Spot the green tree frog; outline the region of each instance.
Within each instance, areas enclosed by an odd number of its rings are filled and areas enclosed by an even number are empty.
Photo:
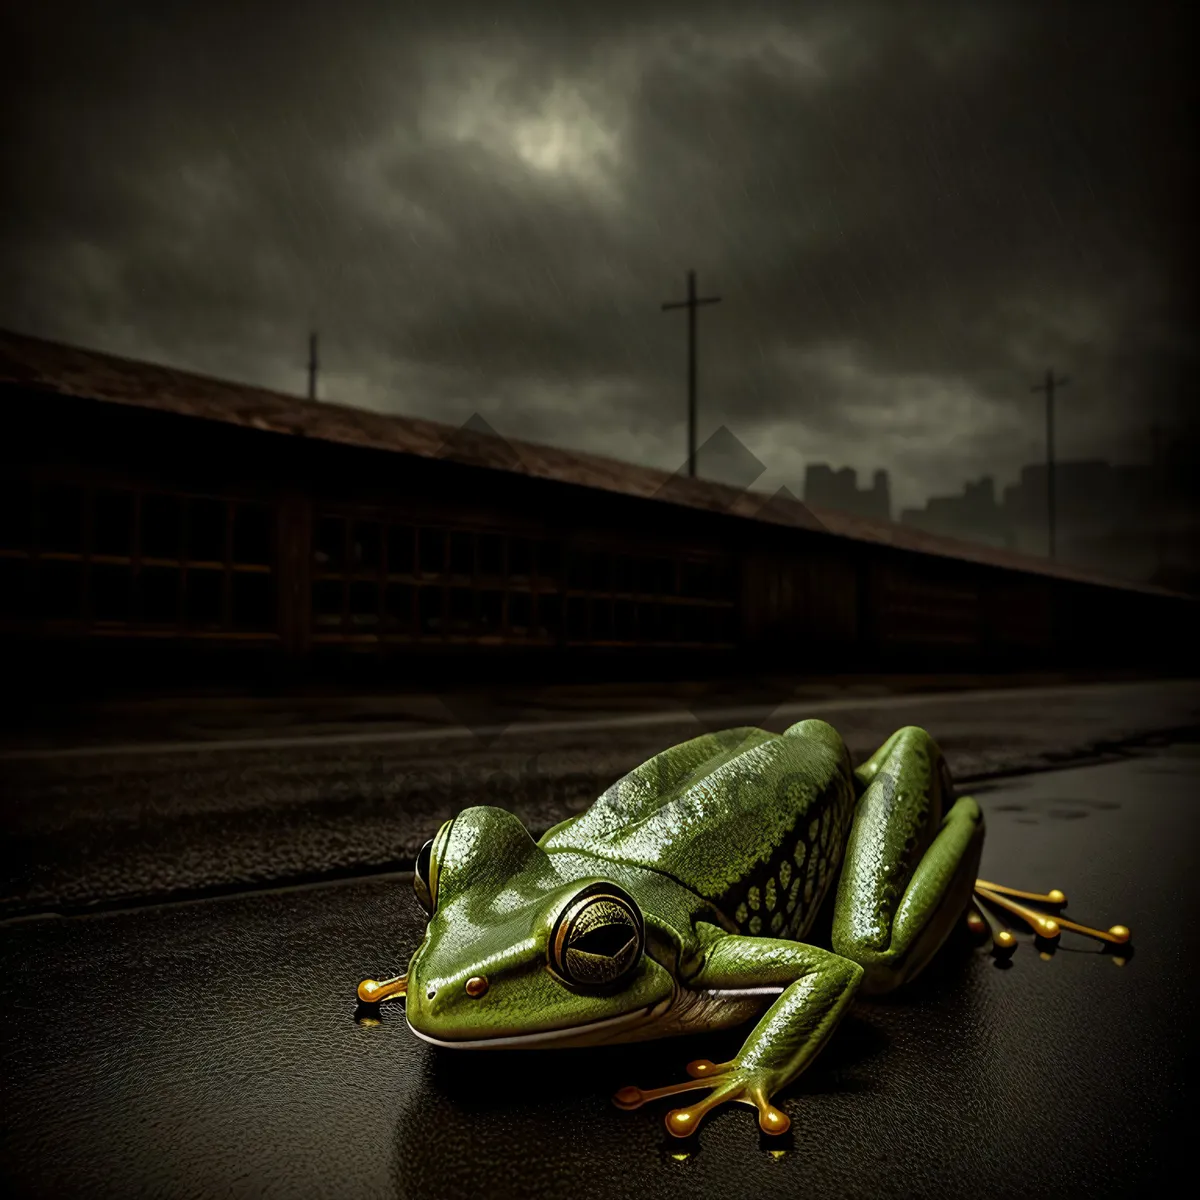
[[[551,828],[536,842],[517,818],[496,806],[469,807],[442,826],[417,857],[413,886],[429,917],[425,934],[403,977],[359,984],[359,999],[370,1004],[400,996],[413,1034],[435,1046],[462,1049],[594,1046],[717,1030],[759,1018],[733,1060],[690,1062],[687,1080],[652,1089],[625,1087],[612,1098],[624,1109],[694,1090],[709,1094],[666,1115],[669,1133],[687,1137],[710,1110],[731,1100],[753,1106],[765,1133],[783,1134],[790,1120],[771,1100],[813,1061],[859,993],[888,993],[921,972],[971,903],[985,831],[980,809],[972,797],[955,799],[950,774],[935,740],[919,727],[902,728],[856,770],[841,736],[823,720],[803,720],[777,735],[750,726],[699,736],[660,753],[613,784],[587,810]]]

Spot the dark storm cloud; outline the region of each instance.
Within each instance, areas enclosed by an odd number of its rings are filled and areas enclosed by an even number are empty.
[[[459,422],[479,410],[500,431],[674,468],[682,460],[684,315],[657,309],[680,295],[687,266],[724,299],[701,313],[701,438],[725,423],[767,467],[757,486],[799,488],[804,462],[824,459],[892,469],[904,503],[990,470],[1006,476],[1039,452],[1040,414],[1028,386],[1051,361],[1073,376],[1077,416],[1064,398],[1063,453],[1142,457],[1153,415],[1170,417],[1192,363],[1188,213],[1191,192],[1184,36],[1168,7],[1091,4],[547,4],[535,5],[40,5],[7,17],[18,68],[7,80],[9,175],[0,240],[0,324],[294,390],[303,386],[304,335],[312,322],[322,330],[325,396]]]

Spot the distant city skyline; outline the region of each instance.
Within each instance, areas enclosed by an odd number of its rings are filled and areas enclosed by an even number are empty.
[[[1193,588],[1200,582],[1200,521],[1196,518],[1200,492],[1191,463],[1181,446],[1164,436],[1159,463],[1117,463],[1096,459],[1056,461],[1056,558],[1123,577]],[[920,506],[888,508],[889,484],[886,470],[875,469],[870,485],[860,485],[854,467],[812,463],[806,471],[803,500],[816,507],[835,508],[876,519],[885,518],[936,534],[995,545],[1039,556],[1049,553],[1049,520],[1047,500],[1047,464],[1043,461],[1024,465],[1017,480],[998,489],[995,476],[986,475],[930,497]]]

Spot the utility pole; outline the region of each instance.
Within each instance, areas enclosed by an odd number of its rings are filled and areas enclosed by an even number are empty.
[[[309,339],[308,388],[308,398],[315,401],[317,397],[317,376],[318,366],[317,343],[317,332],[312,332]]]
[[[1046,392],[1046,444],[1048,539],[1049,558],[1054,559],[1056,554],[1055,537],[1055,470],[1054,447],[1054,396],[1056,388],[1066,386],[1071,381],[1065,377],[1056,379],[1052,369],[1047,369],[1043,383],[1032,387],[1031,392]]]
[[[696,473],[696,379],[697,374],[696,355],[696,310],[699,305],[718,303],[721,297],[698,298],[696,294],[695,270],[689,270],[687,278],[688,284],[688,299],[680,302],[666,302],[661,305],[662,311],[687,307],[688,313],[688,475],[694,478]]]

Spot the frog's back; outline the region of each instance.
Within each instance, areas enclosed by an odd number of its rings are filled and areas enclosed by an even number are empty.
[[[749,934],[802,937],[835,875],[854,810],[856,793],[849,755],[839,734],[825,722],[812,720],[794,725],[782,736],[749,726],[703,735],[662,752],[615,783],[582,814],[550,830],[539,843],[548,851],[585,851],[614,861],[650,868],[666,874],[718,908],[732,925]]]

